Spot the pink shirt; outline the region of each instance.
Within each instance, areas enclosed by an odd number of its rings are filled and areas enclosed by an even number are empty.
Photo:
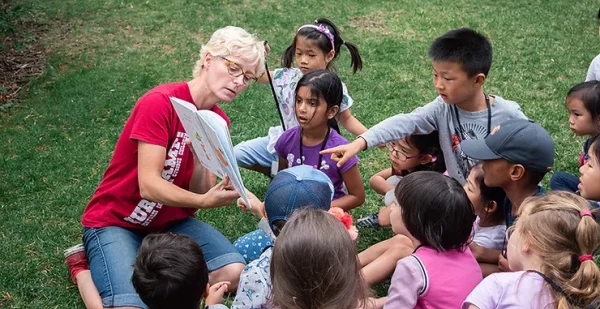
[[[412,255],[398,261],[391,283],[384,309],[409,308],[460,308],[463,301],[482,279],[482,274],[479,266],[468,247],[463,253],[457,250],[438,252],[432,248],[423,246],[418,248]]]

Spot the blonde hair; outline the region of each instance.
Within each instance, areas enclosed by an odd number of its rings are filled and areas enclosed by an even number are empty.
[[[215,31],[207,43],[201,47],[200,54],[200,58],[196,63],[193,70],[193,77],[196,78],[201,74],[205,57],[208,52],[214,56],[221,56],[225,57],[231,55],[238,57],[253,66],[257,77],[261,76],[264,71],[265,50],[263,41],[259,41],[255,35],[250,34],[245,30],[239,27],[230,26],[226,26]]]
[[[517,223],[517,230],[521,235],[523,241],[529,244],[534,252],[538,254],[542,263],[540,271],[561,289],[552,289],[552,293],[557,309],[587,307],[600,297],[600,271],[593,259],[579,262],[578,258],[583,255],[592,255],[600,248],[600,225],[590,216],[583,216],[579,213],[583,210],[588,211],[588,202],[583,198],[570,192],[548,192],[545,196],[528,198],[523,203]]]

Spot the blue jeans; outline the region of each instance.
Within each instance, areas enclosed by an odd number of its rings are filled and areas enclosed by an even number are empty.
[[[234,147],[234,154],[238,162],[239,166],[247,168],[251,166],[258,165],[265,167],[271,167],[272,162],[278,160],[277,154],[273,154],[268,151],[267,147],[269,140],[269,136],[265,136],[242,142],[238,144]]]
[[[105,307],[113,307],[130,306],[146,309],[147,307],[140,299],[131,282],[133,270],[133,262],[143,239],[148,233],[113,226],[101,228],[84,228],[83,243],[84,243],[93,281],[99,292]],[[194,218],[187,218],[164,230],[163,232],[172,232],[187,235],[195,239],[201,246],[209,271],[213,271],[231,263],[245,263],[244,259],[224,236],[211,226]]]
[[[551,190],[555,190],[566,191],[574,193],[578,191],[579,179],[578,177],[572,174],[565,172],[557,172],[552,175],[550,182],[550,186]]]

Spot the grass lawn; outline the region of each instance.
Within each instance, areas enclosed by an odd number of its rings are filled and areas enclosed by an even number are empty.
[[[355,101],[352,113],[368,127],[394,114],[407,112],[432,100],[436,95],[431,83],[431,64],[426,51],[434,38],[453,28],[467,26],[487,34],[494,47],[494,61],[486,88],[488,92],[519,102],[527,116],[540,122],[554,136],[557,150],[555,169],[575,172],[583,138],[574,138],[568,127],[564,96],[570,87],[584,79],[589,62],[600,50],[600,41],[595,15],[599,7],[597,1],[490,1],[442,0],[358,1],[250,1],[60,0],[13,0],[12,4],[21,6],[22,17],[48,30],[39,39],[50,52],[45,73],[20,94],[19,104],[0,109],[0,278],[0,308],[84,308],[76,289],[69,281],[61,250],[81,241],[82,229],[79,220],[108,163],[122,127],[138,97],[159,83],[188,80],[199,51],[199,41],[205,42],[215,29],[228,25],[241,26],[269,41],[272,51],[268,62],[275,68],[298,26],[322,16],[332,19],[341,29],[343,38],[359,45],[365,69],[353,76],[349,68],[349,53],[344,49],[336,67]],[[231,133],[234,143],[266,134],[268,128],[278,122],[269,87],[254,84],[231,104],[222,105],[233,121]],[[257,220],[233,207],[198,212],[199,217],[216,227],[232,240],[254,229]],[[372,150],[361,154],[360,169],[366,186],[370,176],[388,165],[385,150]],[[242,170],[246,187],[263,197],[268,181],[264,176]],[[382,199],[368,189],[366,204],[351,213],[356,218],[376,210]],[[361,232],[359,248],[391,235],[388,229]],[[377,290],[381,294],[387,288],[380,285]]]

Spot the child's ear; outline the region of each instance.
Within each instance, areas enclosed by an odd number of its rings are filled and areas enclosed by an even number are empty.
[[[338,114],[339,110],[340,107],[336,105],[334,106],[333,106],[328,109],[328,113],[327,115],[328,119],[332,119],[333,118]]]
[[[420,158],[420,165],[425,165],[434,162],[438,159],[437,157],[430,154],[425,154],[427,155],[422,155]]]
[[[487,79],[485,74],[481,73],[478,73],[474,78],[475,84],[481,87],[485,84],[486,79]]]
[[[498,206],[496,202],[497,201],[489,201],[485,207],[484,210],[489,213],[494,213],[496,210]]]
[[[203,294],[202,298],[206,299],[208,297],[209,293],[210,284],[207,283],[206,288]]]
[[[510,169],[510,177],[512,181],[517,181],[523,178],[523,177],[525,173],[525,168],[520,164],[513,164]]]
[[[333,49],[325,56],[325,60],[328,65],[334,58],[335,56],[335,50]]]

